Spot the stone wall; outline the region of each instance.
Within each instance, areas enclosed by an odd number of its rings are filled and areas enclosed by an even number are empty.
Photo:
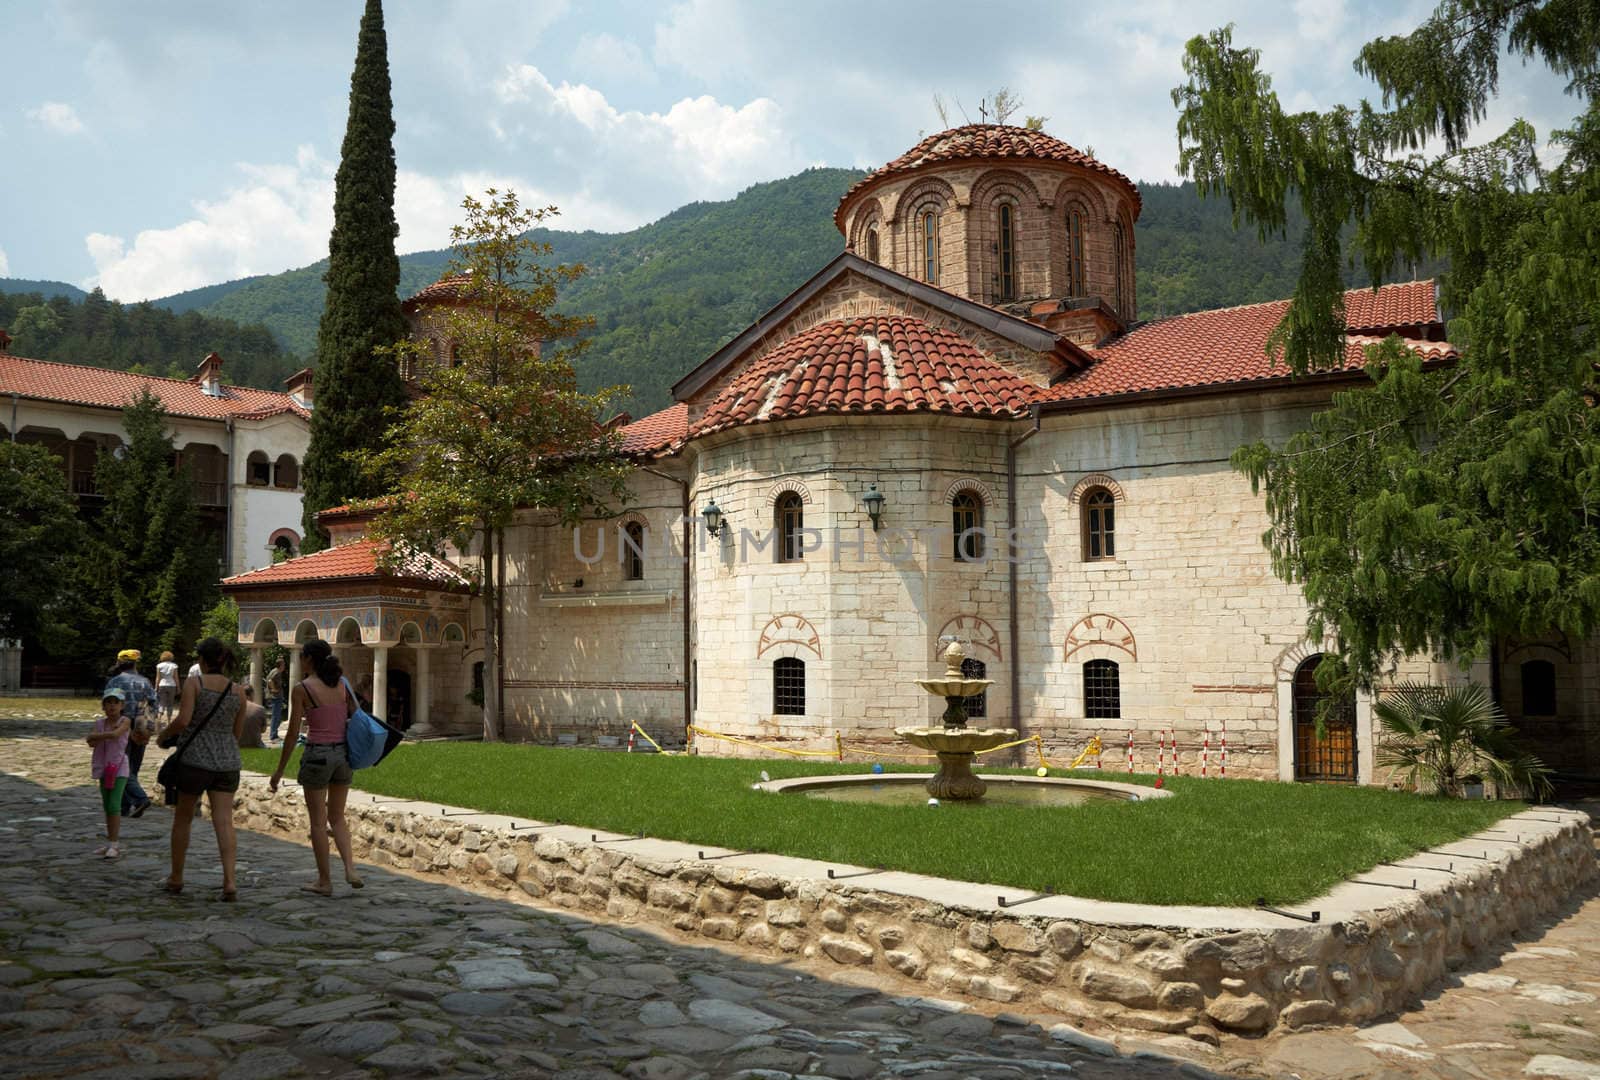
[[[728,860],[700,861],[686,845],[654,845],[684,853],[676,859],[587,843],[588,831],[562,828],[521,835],[451,818],[352,801],[349,811],[358,856],[372,862],[507,892],[518,889],[545,903],[610,919],[654,925],[775,958],[798,956],[932,992],[1144,1030],[1178,1032],[1213,1042],[1219,1030],[1255,1035],[1272,1029],[1364,1021],[1415,1003],[1420,994],[1482,949],[1535,922],[1587,888],[1596,875],[1593,838],[1583,815],[1568,814],[1560,824],[1536,824],[1530,812],[1511,820],[1527,831],[1515,847],[1499,847],[1494,861],[1472,863],[1437,885],[1403,893],[1383,907],[1307,924],[1242,910],[1235,925],[1193,918],[1197,911],[1228,914],[1220,909],[1141,908],[1148,921],[1053,918],[1020,910],[985,910],[825,879],[785,876]],[[247,779],[238,796],[238,825],[303,839],[307,825],[299,794],[287,789],[273,796],[258,779]],[[1083,905],[1125,913],[1133,905]]]

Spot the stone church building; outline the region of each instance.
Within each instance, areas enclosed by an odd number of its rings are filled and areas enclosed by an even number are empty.
[[[932,135],[850,188],[834,214],[847,250],[673,386],[674,406],[620,428],[634,470],[627,512],[573,532],[530,516],[509,538],[504,686],[508,737],[550,742],[624,735],[633,721],[663,742],[681,742],[687,720],[708,731],[794,748],[896,743],[893,727],[931,722],[943,708],[912,681],[936,672],[942,638],[966,640],[969,672],[993,683],[971,706],[981,723],[1040,735],[1052,759],[1067,758],[1099,734],[1110,767],[1155,768],[1158,740],[1168,731],[1189,772],[1208,745],[1212,770],[1225,733],[1229,776],[1375,782],[1372,698],[1358,693],[1319,742],[1312,728],[1321,643],[1305,640],[1306,607],[1298,589],[1275,578],[1264,546],[1265,506],[1228,459],[1241,443],[1285,440],[1338,391],[1362,383],[1363,346],[1395,333],[1432,361],[1453,358],[1431,281],[1347,293],[1347,367],[1295,380],[1265,357],[1265,342],[1288,302],[1264,303],[1140,322],[1135,301],[1139,189],[1122,173],[1039,131],[975,124]],[[445,563],[419,565],[397,578],[380,575],[356,514],[334,512],[340,547],[228,579],[246,643],[318,634],[338,643],[348,665],[410,688],[402,707],[433,731],[471,733],[479,724],[468,695],[481,677],[481,612]],[[1600,687],[1593,644],[1553,639],[1504,643],[1497,676],[1481,663],[1471,677],[1498,686],[1503,705],[1549,762],[1572,772],[1600,774]],[[454,294],[446,281],[407,302],[417,334]],[[1460,670],[1419,659],[1402,664],[1395,679],[1459,680]],[[743,753],[740,743],[698,739],[701,753]]]

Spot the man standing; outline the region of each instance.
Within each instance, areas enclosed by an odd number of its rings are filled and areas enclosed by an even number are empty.
[[[268,672],[265,687],[266,706],[270,711],[270,740],[275,743],[279,741],[279,730],[283,717],[287,698],[288,662],[286,654],[282,654],[273,668]]]
[[[126,698],[126,715],[131,723],[126,753],[128,777],[121,808],[123,817],[139,818],[152,802],[137,779],[146,745],[154,731],[157,694],[152,684],[135,669],[142,655],[136,649],[125,649],[118,653],[117,662],[106,685],[106,693],[115,688],[121,690]]]

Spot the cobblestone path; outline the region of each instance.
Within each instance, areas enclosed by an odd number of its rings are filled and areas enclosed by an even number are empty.
[[[94,1078],[345,1076],[498,1076],[687,1080],[692,1077],[1017,1078],[1062,1075],[1127,1079],[1209,1075],[1171,1060],[1107,1056],[1053,1037],[1047,1020],[985,1016],[953,1002],[885,996],[870,986],[820,977],[802,966],[758,961],[367,866],[361,893],[339,884],[331,901],[299,890],[313,875],[307,848],[247,831],[239,837],[240,903],[220,904],[214,838],[203,823],[194,828],[185,892],[173,898],[158,891],[166,869],[168,810],[124,822],[125,856],[113,864],[92,857],[102,830],[96,791],[87,777],[86,721],[36,718],[0,723],[0,1076]]]
[[[1176,1038],[1154,1043],[1119,1035],[1114,1046],[1044,1018],[987,1013],[950,1002],[885,995],[868,978],[753,958],[369,866],[366,889],[323,900],[298,891],[312,875],[308,849],[264,834],[240,832],[240,904],[214,901],[219,878],[211,829],[196,825],[184,895],[163,895],[169,810],[124,823],[125,857],[112,865],[92,857],[101,832],[97,795],[87,775],[88,702],[21,711],[0,701],[0,1077],[156,1077],[444,1076],[783,1080],[789,1076],[956,1078],[1072,1076],[1124,1080],[1207,1076],[1483,1080],[1520,1076],[1600,1080],[1600,898],[1580,896],[1546,928],[1456,976],[1416,1009],[1382,1024],[1224,1042],[1218,1049]]]

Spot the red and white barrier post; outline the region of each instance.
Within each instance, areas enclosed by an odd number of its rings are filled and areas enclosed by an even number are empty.
[[[1209,748],[1209,730],[1206,730],[1203,737],[1202,756],[1202,778],[1208,777]]]
[[[1126,753],[1127,757],[1127,772],[1133,773],[1134,769],[1133,732],[1130,730],[1127,737]]]
[[[1220,735],[1221,742],[1220,749],[1220,776],[1226,779],[1227,757],[1226,730],[1225,719],[1222,724]]]
[[[627,752],[631,754],[634,750],[635,742],[635,736],[637,729],[636,724],[630,723],[630,728],[628,736],[627,748]]]

